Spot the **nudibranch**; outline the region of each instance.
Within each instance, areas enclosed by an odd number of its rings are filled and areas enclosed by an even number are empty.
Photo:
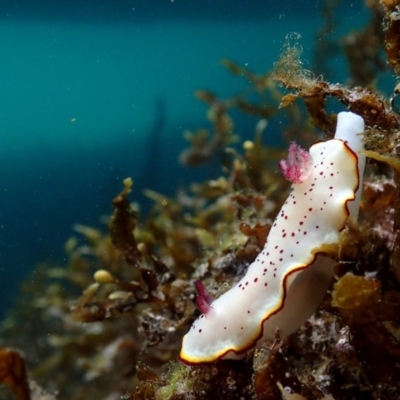
[[[270,231],[264,248],[249,267],[245,276],[228,291],[214,301],[200,282],[196,282],[197,294],[196,304],[202,313],[184,337],[179,359],[188,364],[208,363],[221,359],[236,359],[266,339],[273,339],[277,331],[282,338],[297,330],[314,312],[322,300],[332,279],[335,262],[326,255],[326,249],[337,248],[340,233],[349,215],[357,220],[365,158],[360,152],[363,148],[364,119],[351,112],[342,112],[338,114],[335,139],[314,144],[308,152],[291,143],[288,159],[280,162],[280,167],[286,178],[292,182],[292,191],[282,207]]]

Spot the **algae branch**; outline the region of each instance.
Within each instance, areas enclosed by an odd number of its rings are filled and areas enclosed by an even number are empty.
[[[218,160],[221,166],[220,176],[181,188],[172,198],[148,189],[146,194],[155,203],[147,216],[140,218],[140,210],[135,201],[135,187],[129,177],[111,202],[113,209],[106,228],[75,225],[75,234],[64,244],[68,260],[67,266],[41,264],[24,285],[15,308],[1,326],[0,378],[2,398],[35,399],[207,399],[217,397],[223,399],[396,399],[400,397],[400,166],[399,156],[400,120],[397,92],[382,94],[378,88],[379,77],[388,71],[393,75],[393,89],[398,82],[400,71],[399,0],[383,0],[369,3],[370,23],[361,30],[348,32],[339,48],[349,60],[349,80],[343,83],[331,83],[304,67],[298,37],[289,35],[280,57],[267,72],[258,73],[230,60],[223,60],[223,67],[248,83],[247,90],[229,99],[222,99],[212,91],[198,91],[196,96],[207,105],[210,127],[185,133],[190,147],[180,155],[182,168],[191,168]],[[334,278],[319,308],[298,330],[283,339],[279,333],[240,360],[223,360],[206,365],[187,366],[177,360],[183,337],[199,313],[195,304],[195,282],[200,279],[210,296],[217,298],[240,280],[263,247],[274,220],[289,192],[290,185],[276,167],[287,150],[264,146],[263,139],[269,128],[265,121],[284,117],[287,122],[282,131],[288,147],[291,141],[300,142],[305,149],[315,142],[332,138],[337,116],[330,105],[356,113],[365,120],[364,152],[368,159],[358,222],[348,219],[334,254]],[[253,140],[243,141],[235,126],[233,110],[258,117]],[[327,59],[317,67],[322,70],[329,62],[332,43],[325,41],[315,48],[317,55]],[[332,24],[333,2],[328,2],[326,24]]]

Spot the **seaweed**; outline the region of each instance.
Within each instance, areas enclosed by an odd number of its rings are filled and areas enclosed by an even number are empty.
[[[399,75],[399,1],[368,2],[371,18],[365,29],[347,34],[340,49],[350,61],[350,86],[330,83],[304,67],[299,35],[289,34],[280,56],[270,71],[257,73],[226,58],[222,63],[229,73],[247,81],[249,87],[230,99],[220,99],[217,93],[198,91],[195,95],[208,106],[207,117],[213,126],[211,130],[203,128],[184,134],[191,145],[179,156],[183,165],[189,167],[220,162],[222,172],[218,178],[190,184],[169,197],[148,188],[144,194],[154,202],[150,211],[144,218],[130,199],[137,196],[128,177],[122,190],[111,202],[113,209],[106,225],[98,228],[76,225],[74,236],[66,241],[67,266],[41,264],[23,285],[15,307],[1,325],[1,376],[4,389],[20,398],[54,398],[41,390],[39,385],[59,399],[102,398],[167,399],[348,399],[399,399],[400,327],[400,164],[398,155],[400,140],[400,117],[393,107],[393,96],[380,93],[374,83],[385,70],[385,56],[395,74]],[[349,220],[341,235],[334,281],[319,309],[298,331],[284,339],[277,336],[240,360],[218,362],[211,365],[186,366],[176,360],[182,337],[198,313],[195,306],[195,281],[200,279],[212,296],[217,296],[237,282],[263,246],[272,223],[287,195],[290,186],[276,170],[283,150],[264,145],[264,137],[270,134],[269,120],[285,118],[284,139],[288,142],[294,138],[308,144],[321,138],[320,129],[329,138],[333,133],[337,116],[327,107],[328,101],[343,105],[363,117],[366,123],[365,144],[368,163],[359,223]],[[254,138],[243,141],[236,130],[232,111],[245,113],[255,119]],[[326,28],[334,26],[333,13],[335,1],[326,2]],[[315,50],[328,57],[330,42],[324,42]],[[365,39],[371,46],[359,47]]]
[[[400,10],[398,1],[394,0],[381,0],[380,4],[381,3],[385,12],[386,20],[387,25],[385,35],[385,49],[388,60],[397,76],[400,76],[400,44],[398,38],[398,34],[400,27]]]
[[[15,398],[19,400],[30,400],[31,398],[26,369],[24,360],[18,352],[5,348],[0,348],[0,382],[8,386],[15,395]]]
[[[383,48],[384,48],[385,35],[382,29],[382,21],[384,13],[382,6],[379,2],[370,1],[366,3],[370,10],[370,21],[364,28],[350,32],[343,39],[345,52],[349,69],[350,77],[348,82],[350,86],[362,86],[375,85],[380,74],[388,70]]]

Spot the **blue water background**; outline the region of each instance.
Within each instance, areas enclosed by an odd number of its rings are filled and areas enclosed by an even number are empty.
[[[1,312],[9,307],[20,283],[39,262],[50,259],[65,264],[63,244],[73,233],[73,223],[101,226],[100,217],[111,212],[111,199],[121,190],[123,178],[131,176],[135,182],[132,200],[138,201],[145,210],[148,205],[141,191],[146,187],[170,195],[181,185],[207,175],[207,171],[195,171],[183,168],[178,161],[178,155],[186,144],[182,137],[184,131],[207,125],[205,117],[206,107],[192,96],[196,89],[211,89],[223,97],[238,93],[245,84],[241,79],[232,77],[221,67],[220,60],[225,56],[260,72],[269,70],[278,56],[287,33],[296,32],[301,34],[305,60],[311,59],[317,31],[321,24],[320,9],[321,1],[266,1],[179,0],[105,1],[30,1],[3,2],[0,6],[0,144],[0,274]],[[339,33],[362,26],[367,17],[362,0],[341,4]],[[257,119],[238,116],[237,129],[244,137],[252,137]],[[347,72],[343,59],[333,60],[337,75],[335,79],[345,79]],[[269,128],[267,142],[280,142],[276,132]]]

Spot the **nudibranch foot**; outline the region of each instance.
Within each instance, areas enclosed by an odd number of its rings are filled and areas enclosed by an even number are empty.
[[[279,349],[281,347],[283,339],[279,328],[276,328],[273,337],[273,341],[270,346],[270,351],[275,351]]]
[[[292,190],[271,228],[264,248],[249,267],[246,275],[229,290],[213,301],[200,281],[195,282],[198,295],[196,302],[203,314],[194,323],[184,338],[179,359],[188,364],[210,363],[219,359],[236,358],[266,340],[273,340],[277,330],[282,338],[296,331],[312,314],[321,302],[332,280],[335,261],[329,258],[325,249],[335,249],[339,242],[340,233],[344,228],[349,215],[357,219],[365,157],[359,153],[363,150],[364,120],[352,112],[341,112],[338,117],[335,139],[313,145],[308,153],[293,142],[290,146],[288,160],[281,162],[280,166],[286,178],[292,181]]]

